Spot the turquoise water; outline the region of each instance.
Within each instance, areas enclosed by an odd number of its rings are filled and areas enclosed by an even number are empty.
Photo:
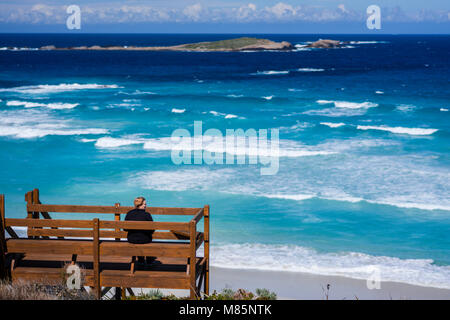
[[[198,207],[211,204],[212,263],[219,266],[308,272],[366,278],[368,267],[378,267],[382,279],[437,287],[450,288],[450,198],[449,53],[449,36],[340,36],[270,35],[271,40],[288,40],[298,46],[294,52],[200,53],[176,52],[42,52],[31,50],[0,50],[0,167],[0,192],[6,195],[8,217],[25,217],[25,191],[39,187],[43,203],[62,204],[131,204],[135,196],[143,195],[155,206]],[[260,165],[176,165],[172,163],[169,137],[176,128],[193,130],[194,121],[203,121],[203,129],[216,128],[225,133],[226,129],[280,129],[279,172],[272,176],[261,176]],[[174,44],[231,37],[222,35],[33,35],[0,35],[0,47],[14,46],[35,48],[44,45]],[[313,50],[302,47],[306,42],[328,37],[352,42],[343,49]]]

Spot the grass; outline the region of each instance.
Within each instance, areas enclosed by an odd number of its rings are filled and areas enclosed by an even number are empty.
[[[277,300],[277,294],[266,289],[256,289],[254,293],[243,289],[239,289],[235,291],[231,289],[227,288],[219,292],[215,291],[211,294],[202,296],[204,300]],[[149,292],[145,293],[142,292],[135,297],[127,297],[128,300],[188,300],[190,297],[178,297],[172,294],[164,295],[160,290],[156,289],[157,290],[150,290]]]
[[[211,42],[203,42],[183,45],[184,48],[191,49],[231,49],[235,50],[249,45],[254,45],[259,43],[265,40],[255,38],[247,37],[240,38],[234,39],[215,41]]]
[[[0,282],[0,300],[93,300],[96,298],[83,289],[81,290],[70,290],[63,282],[50,285],[46,285],[36,282],[28,282],[19,280],[19,281],[12,283],[5,281]]]

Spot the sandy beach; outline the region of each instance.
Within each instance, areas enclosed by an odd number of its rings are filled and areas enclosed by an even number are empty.
[[[304,273],[251,270],[227,269],[223,268],[211,267],[211,290],[216,290],[220,291],[223,288],[228,288],[236,289],[241,288],[253,291],[257,288],[266,288],[277,293],[278,299],[319,300],[325,299],[325,294],[322,288],[326,289],[327,284],[330,284],[329,299],[337,300],[348,299],[402,300],[432,299],[445,300],[450,299],[450,290],[418,286],[401,283],[391,282],[381,282],[380,289],[368,290],[365,280],[360,280],[343,277],[331,276],[324,276]]]
[[[277,300],[326,300],[325,290],[326,291],[327,284],[331,284],[328,294],[328,300],[450,300],[450,290],[430,287],[426,287],[394,282],[381,282],[380,289],[375,289],[369,290],[365,280],[354,279],[345,277],[335,276],[327,276],[296,272],[267,271],[235,269],[212,267],[210,269],[210,294],[215,290],[219,292],[226,287],[235,290],[240,288],[254,292],[258,288],[264,288],[277,293]],[[172,293],[180,297],[189,295],[189,290],[177,290],[163,289],[162,292],[166,294]],[[142,289],[142,292],[148,292],[150,289]],[[136,289],[135,292],[140,293],[141,289]]]

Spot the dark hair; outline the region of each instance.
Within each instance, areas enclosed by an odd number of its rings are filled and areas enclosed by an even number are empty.
[[[138,197],[134,200],[134,204],[135,208],[137,208],[141,206],[144,202],[146,200],[145,198],[141,196],[142,197]]]

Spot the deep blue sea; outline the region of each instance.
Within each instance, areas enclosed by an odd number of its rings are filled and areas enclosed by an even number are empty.
[[[40,188],[42,202],[53,204],[131,205],[133,198],[143,194],[152,206],[211,207],[212,265],[226,267],[291,271],[364,278],[376,267],[382,279],[450,289],[450,36],[284,35],[257,35],[277,41],[286,40],[297,46],[291,52],[222,52],[39,51],[32,49],[45,45],[68,46],[91,45],[168,45],[233,38],[242,35],[52,34],[0,34],[0,192],[6,195],[6,217],[26,217],[24,193],[34,188]],[[175,165],[171,158],[171,134],[176,129],[193,130],[194,121],[203,121],[203,129],[279,129],[280,145],[279,172],[272,176],[260,175],[260,165]],[[350,42],[340,49],[307,49],[303,45],[320,37]],[[78,218],[93,218],[89,215],[73,215]]]

